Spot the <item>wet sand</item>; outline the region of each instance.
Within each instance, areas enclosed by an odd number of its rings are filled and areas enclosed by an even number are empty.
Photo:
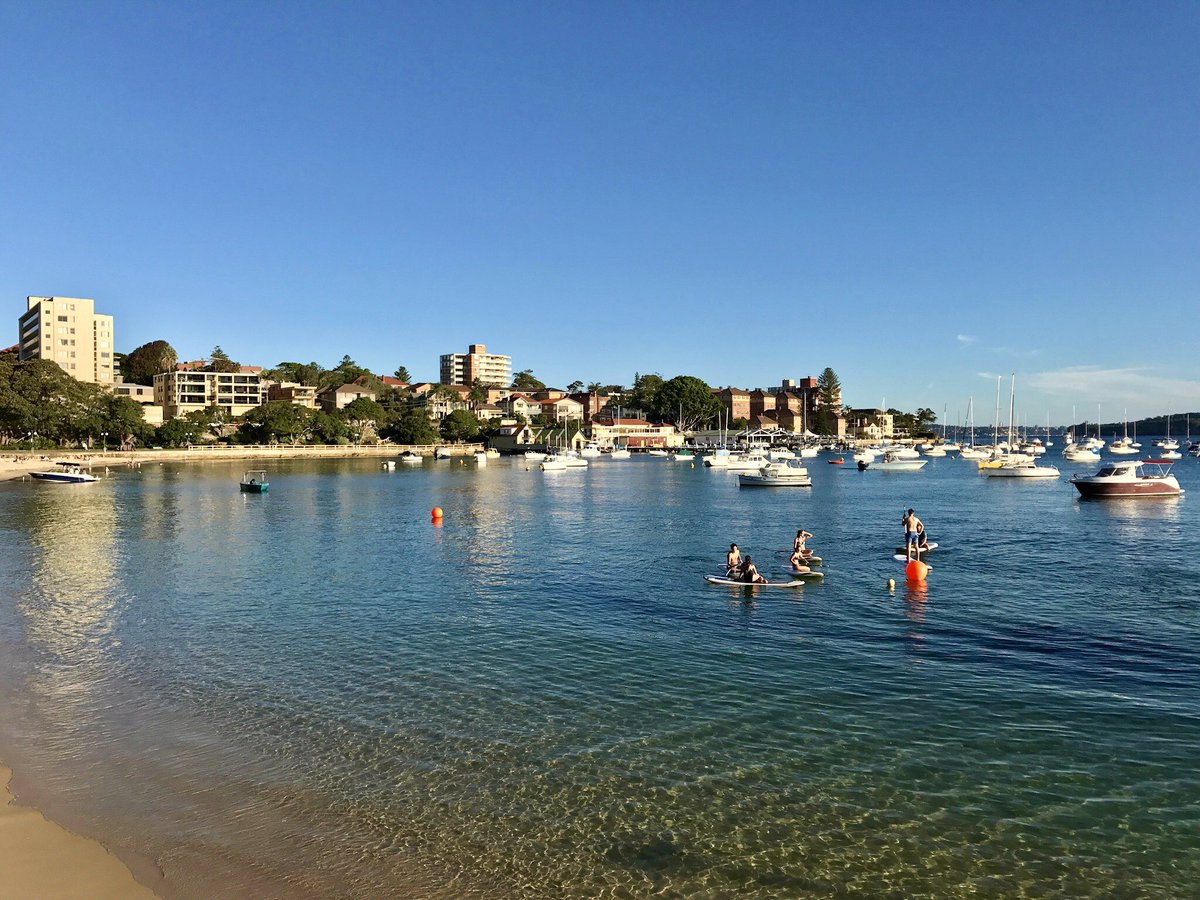
[[[75,834],[48,820],[35,809],[16,805],[9,789],[11,771],[0,764],[0,870],[3,874],[0,884],[0,898],[40,898],[44,900],[67,900],[71,898],[94,900],[149,900],[159,896],[136,881],[129,869],[98,842]]]

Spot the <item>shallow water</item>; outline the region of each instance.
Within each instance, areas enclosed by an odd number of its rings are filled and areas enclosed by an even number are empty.
[[[278,462],[268,495],[239,495],[232,465],[148,465],[89,486],[0,485],[0,755],[17,769],[15,788],[67,823],[160,870],[170,896],[780,896],[858,892],[876,894],[1195,895],[1200,889],[1200,562],[1195,505],[1200,466],[1186,458],[1176,470],[1190,494],[1179,500],[1081,502],[1069,484],[980,479],[972,463],[940,458],[916,474],[858,472],[812,460],[813,490],[739,490],[735,475],[646,457],[546,475],[508,459],[479,470],[453,462],[383,473],[374,461]],[[704,584],[732,540],[779,575],[794,529],[804,526],[825,559],[825,583],[752,595]],[[926,584],[908,587],[891,555],[905,506],[914,505],[941,546]],[[444,526],[430,524],[431,506],[445,508]]]

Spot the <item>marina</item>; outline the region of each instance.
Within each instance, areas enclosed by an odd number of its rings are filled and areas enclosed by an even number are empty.
[[[325,897],[352,882],[357,893],[435,896],[595,896],[614,886],[630,894],[799,896],[819,885],[888,884],[907,893],[954,893],[985,882],[1078,894],[1191,894],[1200,884],[1192,761],[1200,750],[1199,612],[1178,590],[1200,577],[1191,498],[1084,501],[1064,479],[996,492],[972,462],[939,457],[904,478],[870,478],[848,467],[821,466],[808,491],[740,491],[737,474],[638,456],[549,479],[517,457],[470,465],[381,468],[376,460],[276,461],[263,498],[230,493],[237,463],[143,465],[76,492],[14,481],[0,487],[8,538],[1,547],[0,755],[48,814],[125,856],[155,860],[170,887],[189,883],[206,893]],[[909,585],[893,557],[903,507],[913,506],[939,541],[935,573]],[[705,584],[736,540],[772,582],[805,581],[788,591]],[[783,552],[800,525],[814,533],[824,579],[793,579]],[[1190,459],[1177,472],[1185,489],[1200,482]],[[1011,580],[1016,557],[1028,580]]]

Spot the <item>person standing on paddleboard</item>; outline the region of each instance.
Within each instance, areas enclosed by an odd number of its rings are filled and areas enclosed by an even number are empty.
[[[915,514],[913,509],[909,508],[902,519],[902,525],[905,530],[905,558],[910,560],[919,557],[919,545],[920,533],[924,528],[923,523]]]

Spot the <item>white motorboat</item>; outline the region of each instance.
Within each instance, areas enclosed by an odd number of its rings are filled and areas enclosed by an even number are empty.
[[[656,448],[648,450],[647,455],[657,457],[669,457],[669,452],[663,449],[659,448]]]
[[[547,454],[539,451],[526,451],[523,456],[526,461],[533,462],[541,462],[547,458]]]
[[[820,448],[814,447],[805,447],[800,449],[799,456],[802,459],[806,459],[817,458]]]
[[[756,474],[740,473],[738,477],[740,486],[789,487],[812,487],[812,480],[806,467],[788,464],[780,461],[767,464],[761,467]]]
[[[717,449],[712,453],[702,457],[702,461],[706,467],[727,467],[729,463],[731,455],[730,451],[726,448],[721,448]]]
[[[423,457],[415,452],[409,450],[405,450],[399,455],[399,459],[402,463],[413,464],[419,464],[423,462]]]
[[[631,457],[631,453],[627,448],[615,447],[609,455],[609,458],[617,460],[630,459]]]
[[[578,453],[583,458],[597,458],[601,456],[602,452],[599,444],[593,441],[588,441]]]
[[[885,452],[896,460],[911,460],[920,458],[920,454],[915,448],[909,447],[892,447],[890,446],[885,448]]]
[[[743,454],[731,456],[726,464],[726,468],[731,471],[748,472],[757,471],[771,462],[764,450],[750,450]]]
[[[956,442],[950,442],[941,445],[943,449],[947,454],[961,452],[962,448],[960,444]]]
[[[396,466],[396,462],[393,460],[386,460],[382,462],[382,466],[383,470],[388,471],[394,470]]]
[[[892,453],[887,453],[881,461],[859,462],[860,469],[866,469],[889,472],[909,472],[918,471],[926,465],[929,460],[921,459],[898,459]]]
[[[448,448],[438,447],[434,453],[435,460],[451,459],[452,454]]]
[[[779,461],[783,461],[795,459],[797,455],[787,448],[773,448],[768,453],[769,458],[772,462]]]
[[[472,455],[475,463],[480,466],[486,466],[488,462],[488,456],[485,450],[477,450]]]
[[[492,448],[487,448],[485,452],[486,457],[490,460],[493,459],[499,459],[501,456],[500,452],[496,449]]]
[[[31,476],[36,479],[53,483],[89,483],[98,481],[97,477],[83,471],[81,465],[71,462],[59,462],[55,464],[60,468],[43,472],[30,472]]]
[[[1101,458],[1099,453],[1082,445],[1076,444],[1068,446],[1063,452],[1063,456],[1067,461],[1074,462],[1098,462]]]
[[[1055,466],[1039,466],[1031,458],[1019,458],[1005,461],[997,467],[990,467],[985,470],[988,477],[1029,478],[1058,478],[1061,473]]]
[[[924,452],[926,457],[945,457],[947,454],[946,450],[942,447],[938,445],[931,445]]]
[[[694,461],[695,457],[693,453],[689,450],[683,449],[678,451],[673,455],[672,459],[678,461]]]
[[[1071,480],[1083,498],[1116,498],[1180,496],[1183,491],[1174,475],[1170,474],[1171,462],[1164,460],[1123,460],[1106,463],[1094,476],[1074,476]],[[1151,467],[1152,471],[1148,475],[1144,467]]]
[[[852,459],[858,463],[871,463],[883,452],[876,448],[866,448],[853,454]]]
[[[540,464],[540,468],[542,472],[555,471],[565,471],[568,467],[566,463],[566,457],[556,455],[544,458]]]

